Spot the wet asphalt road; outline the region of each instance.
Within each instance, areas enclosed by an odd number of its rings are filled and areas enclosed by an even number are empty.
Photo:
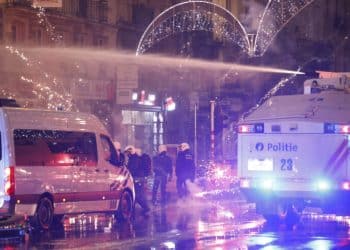
[[[350,218],[320,215],[303,215],[300,221],[291,228],[287,228],[282,220],[275,223],[268,223],[260,216],[254,212],[254,204],[247,204],[239,194],[223,194],[204,197],[193,197],[182,200],[174,199],[165,206],[153,206],[151,212],[147,215],[143,215],[139,207],[137,207],[134,221],[130,223],[118,223],[112,215],[100,214],[86,214],[64,217],[61,223],[57,223],[53,229],[47,232],[36,232],[32,231],[19,238],[1,238],[0,246],[5,249],[145,249],[271,249],[350,249],[349,225]]]

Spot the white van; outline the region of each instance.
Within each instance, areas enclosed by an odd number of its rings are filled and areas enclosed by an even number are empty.
[[[30,217],[35,227],[44,229],[48,229],[52,224],[54,217],[61,217],[65,214],[94,212],[107,211],[116,212],[121,219],[128,219],[132,216],[135,195],[133,180],[128,170],[124,167],[118,167],[116,160],[116,151],[106,129],[96,117],[89,114],[69,112],[2,107],[0,113],[0,218],[4,218],[19,215]]]

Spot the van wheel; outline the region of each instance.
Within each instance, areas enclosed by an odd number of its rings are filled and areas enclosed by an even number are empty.
[[[116,215],[118,220],[121,221],[129,221],[132,219],[133,213],[133,198],[129,191],[124,191],[121,196],[119,203],[118,208]]]
[[[52,201],[48,198],[44,197],[39,200],[36,212],[34,216],[34,225],[37,229],[41,229],[48,230],[51,226],[53,221],[54,215],[53,205]]]

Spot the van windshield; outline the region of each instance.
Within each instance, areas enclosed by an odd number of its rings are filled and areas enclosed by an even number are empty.
[[[96,138],[94,133],[84,132],[48,130],[16,129],[14,131],[14,141],[16,165],[31,166],[67,166],[78,165],[97,166],[97,155]]]

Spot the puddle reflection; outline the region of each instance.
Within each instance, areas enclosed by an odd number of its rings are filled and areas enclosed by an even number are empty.
[[[0,242],[0,247],[8,249],[79,249],[83,248],[94,249],[222,249],[328,249],[341,246],[345,249],[350,246],[350,237],[349,233],[350,217],[309,213],[302,214],[297,225],[291,229],[287,228],[280,219],[276,227],[270,227],[263,218],[251,210],[249,206],[238,203],[191,199],[167,205],[166,207],[159,206],[153,207],[151,212],[147,216],[143,215],[140,210],[136,210],[133,222],[118,222],[113,214],[84,214],[72,216],[66,216],[49,231],[41,232],[30,231],[22,238],[16,241],[12,239],[5,242]]]

